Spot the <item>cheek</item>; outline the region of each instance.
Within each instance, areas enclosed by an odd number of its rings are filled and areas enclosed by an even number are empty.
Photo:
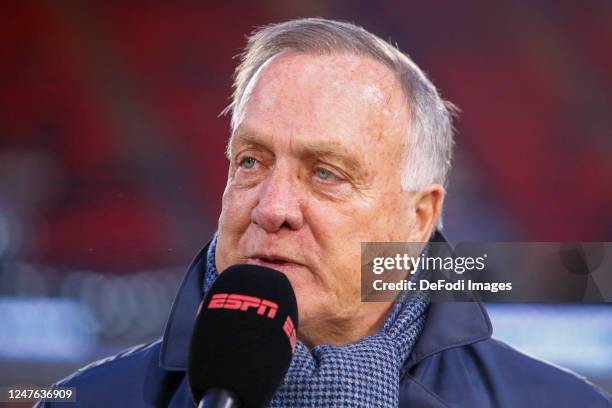
[[[312,233],[313,238],[326,254],[334,253],[340,248],[350,245],[351,237],[351,232],[355,232],[354,219],[351,223],[350,210],[336,203],[325,202],[312,197],[306,204],[304,213],[308,225]]]
[[[217,246],[217,267],[220,271],[237,262],[241,239],[247,230],[250,223],[251,215],[251,204],[250,195],[238,189],[234,186],[228,184],[222,198],[222,209],[219,218],[218,226],[219,240]]]
[[[408,208],[405,201],[401,200],[395,195],[386,196],[381,195],[367,200],[355,201],[349,204],[327,203],[311,199],[308,203],[308,223],[316,241],[325,255],[322,259],[322,271],[329,285],[353,291],[353,282],[360,282],[361,243],[377,241],[381,242],[408,241],[411,227]]]
[[[378,197],[365,200],[354,200],[343,203],[332,203],[313,200],[309,201],[309,224],[315,236],[326,245],[336,247],[355,247],[358,253],[361,241],[373,241],[380,237],[381,233],[388,230],[386,212],[391,210],[381,203],[382,199]]]
[[[251,217],[251,211],[253,207],[253,202],[255,195],[253,192],[241,190],[232,185],[228,185],[223,195],[222,202],[222,209],[219,220],[219,230],[221,234],[231,234],[243,231],[249,225]]]
[[[315,200],[309,200],[306,215],[314,239],[321,251],[320,264],[320,270],[325,286],[338,294],[345,292],[355,292],[355,284],[359,285],[359,278],[360,264],[361,243],[367,235],[367,225],[372,221],[364,219],[366,212],[358,206],[338,205],[338,203],[325,203]]]

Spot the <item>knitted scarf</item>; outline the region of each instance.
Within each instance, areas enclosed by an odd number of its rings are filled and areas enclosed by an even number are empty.
[[[399,391],[400,379],[405,371],[405,364],[423,328],[429,302],[426,294],[418,292],[410,294],[404,292],[394,304],[380,331],[350,344],[339,346],[324,344],[309,350],[302,342],[298,341],[289,369],[282,384],[269,404],[272,408],[297,407],[397,407],[399,403]],[[215,264],[215,253],[217,238],[216,233],[208,249],[202,289],[207,292],[218,275]]]

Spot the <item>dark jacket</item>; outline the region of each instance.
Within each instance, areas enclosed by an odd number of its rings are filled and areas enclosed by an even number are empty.
[[[483,305],[475,302],[431,303],[423,331],[408,361],[410,368],[400,383],[400,407],[612,407],[611,397],[576,374],[528,356],[491,337],[492,327]],[[55,385],[76,387],[77,403],[46,403],[50,407],[194,407],[186,376],[186,365],[189,340],[198,306],[202,298],[201,276],[206,250],[206,246],[195,259],[183,282],[173,305],[163,338],[149,344],[138,346],[112,357],[93,363]]]

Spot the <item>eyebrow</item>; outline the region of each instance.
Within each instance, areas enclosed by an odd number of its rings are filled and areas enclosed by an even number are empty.
[[[231,149],[235,144],[239,143],[243,144],[252,145],[266,150],[271,151],[268,147],[257,138],[256,133],[244,128],[239,127],[234,133],[231,137],[226,150],[226,156],[231,159],[230,155]]]
[[[359,177],[362,173],[362,168],[358,161],[352,158],[341,153],[338,153],[337,149],[333,149],[333,144],[329,144],[332,146],[313,146],[310,148],[306,148],[306,156],[318,159],[322,159],[340,162],[344,168],[350,171],[354,175]]]
[[[313,144],[307,142],[300,147],[300,156],[312,159],[334,160],[340,163],[357,178],[363,175],[363,170],[359,161],[354,158],[342,153],[338,142],[324,141]],[[249,129],[243,127],[239,127],[232,136],[228,148],[229,155],[229,147],[233,146],[238,143],[252,145],[271,152],[272,151],[266,143],[261,141],[261,138],[257,137],[257,133]]]

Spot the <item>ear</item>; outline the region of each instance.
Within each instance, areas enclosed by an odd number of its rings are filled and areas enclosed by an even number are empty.
[[[413,230],[413,234],[414,242],[428,242],[432,232],[439,218],[445,194],[444,188],[439,184],[432,184],[416,193],[414,197],[414,206],[415,222]]]

